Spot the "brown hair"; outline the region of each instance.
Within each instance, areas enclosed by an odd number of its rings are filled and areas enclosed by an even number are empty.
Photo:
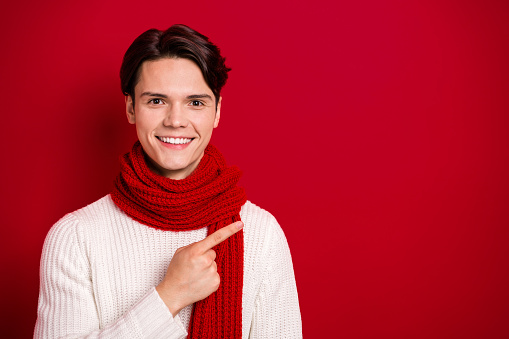
[[[135,39],[126,52],[120,69],[121,89],[124,95],[130,95],[134,99],[134,89],[139,79],[139,69],[143,62],[157,60],[163,58],[184,58],[195,62],[200,69],[207,84],[214,94],[216,101],[216,107],[219,100],[221,88],[225,85],[228,76],[228,72],[232,69],[225,67],[225,58],[221,56],[219,48],[211,42],[207,37],[184,25],[178,24],[172,26],[165,31],[154,29],[147,30]]]

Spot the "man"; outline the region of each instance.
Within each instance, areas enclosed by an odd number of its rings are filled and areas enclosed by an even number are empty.
[[[241,174],[237,168],[228,166],[218,149],[208,143],[220,120],[221,100],[220,92],[226,81],[228,69],[217,47],[204,36],[183,25],[174,25],[166,31],[150,30],[137,37],[125,54],[120,73],[122,90],[126,97],[127,120],[136,127],[139,140],[121,160],[121,170],[112,193],[86,207],[65,216],[51,228],[46,239],[41,260],[41,283],[35,337],[178,338],[269,338],[297,338],[302,336],[300,312],[291,258],[284,234],[272,215],[248,201],[243,189],[236,186]]]

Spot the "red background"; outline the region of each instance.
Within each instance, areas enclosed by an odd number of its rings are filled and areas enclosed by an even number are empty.
[[[128,150],[135,139],[134,128],[126,122],[118,74],[123,53],[138,34],[152,27],[164,29],[175,23],[184,23],[209,36],[221,49],[233,71],[223,93],[222,121],[213,138],[230,162],[244,170],[242,182],[251,200],[274,214],[285,231],[292,251],[306,338],[509,338],[509,255],[508,176],[509,4],[505,1],[265,1],[227,1],[87,1],[17,1],[2,5],[0,17],[2,157],[1,249],[2,337],[31,337],[36,317],[39,260],[45,234],[60,217],[109,193],[118,168],[118,156]]]

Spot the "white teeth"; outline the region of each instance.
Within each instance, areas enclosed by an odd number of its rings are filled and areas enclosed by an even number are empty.
[[[176,138],[162,137],[158,137],[160,140],[166,143],[174,144],[178,145],[179,144],[186,144],[190,142],[191,142],[192,139],[188,138]]]

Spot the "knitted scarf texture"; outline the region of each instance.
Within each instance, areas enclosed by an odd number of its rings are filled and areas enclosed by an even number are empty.
[[[137,141],[130,152],[121,157],[121,170],[116,179],[111,196],[116,205],[134,220],[151,227],[166,231],[185,231],[208,227],[208,235],[240,219],[239,212],[246,200],[245,190],[237,185],[242,172],[236,167],[228,167],[223,156],[215,146],[208,145],[199,164],[192,174],[181,180],[173,180],[154,173],[148,168],[141,144]],[[243,233],[241,230],[215,247],[217,268],[221,281],[218,290],[206,298],[195,303],[189,327],[189,338],[242,338],[242,297],[244,244]]]

